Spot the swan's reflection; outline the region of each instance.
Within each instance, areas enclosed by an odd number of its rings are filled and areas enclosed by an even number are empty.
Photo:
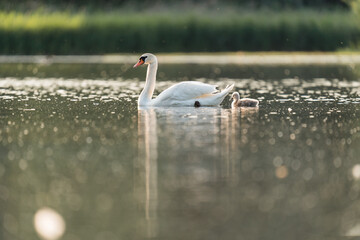
[[[241,155],[238,148],[241,134],[240,127],[243,116],[250,119],[254,113],[244,113],[237,109],[182,107],[184,108],[142,108],[138,110],[138,129],[139,165],[144,171],[143,177],[145,188],[142,193],[147,224],[147,237],[153,237],[157,236],[158,187],[174,196],[178,197],[177,201],[183,201],[189,207],[213,201],[217,196],[216,188],[209,187],[210,183],[221,179],[232,186],[236,186],[239,178],[240,160]],[[171,200],[162,198],[161,207],[166,206],[166,200],[171,205]],[[157,178],[158,170],[162,177]],[[140,177],[143,172],[139,171]]]
[[[139,188],[136,193],[140,195],[140,201],[144,204],[146,224],[146,235],[149,239],[157,236],[157,207],[158,203],[157,178],[157,161],[158,155],[157,151],[158,143],[157,135],[156,114],[154,109],[142,109],[138,111],[138,144],[139,152],[138,163],[134,166],[139,169],[140,178],[143,182],[134,185]],[[142,190],[144,185],[145,187],[145,191]],[[143,194],[145,192],[145,197]]]

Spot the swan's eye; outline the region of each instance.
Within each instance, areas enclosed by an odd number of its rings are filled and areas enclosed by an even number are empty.
[[[140,57],[139,61],[144,61],[145,63],[145,59],[148,57],[146,56],[142,56],[144,57]]]

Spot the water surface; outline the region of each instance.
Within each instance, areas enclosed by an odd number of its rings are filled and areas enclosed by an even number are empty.
[[[360,95],[360,84],[355,66],[267,66],[167,65],[160,68],[156,94],[180,80],[195,80],[218,84],[221,89],[231,82],[242,96],[260,99],[260,108],[230,109],[230,101],[227,97],[221,107],[193,108],[137,108],[136,100],[144,84],[145,69],[133,70],[128,65],[60,64],[47,65],[27,64],[2,64],[0,80],[0,235],[2,239],[39,239],[38,234],[46,230],[46,224],[34,229],[34,217],[41,210],[50,208],[61,216],[66,225],[62,239],[255,239],[337,239],[347,236],[360,236],[360,181]],[[54,220],[54,227],[61,230],[60,223]]]

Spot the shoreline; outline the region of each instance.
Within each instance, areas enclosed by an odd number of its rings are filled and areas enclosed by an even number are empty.
[[[186,54],[182,53],[174,54],[156,54],[160,64],[208,64],[223,65],[227,64],[242,65],[325,65],[329,64],[340,65],[345,65],[360,64],[360,53],[314,53],[298,52],[294,53],[288,52],[253,53],[237,52],[235,53],[222,53],[218,54],[204,53],[190,53]],[[121,54],[117,55],[53,55],[49,56],[45,55],[0,55],[0,63],[6,64],[4,63],[43,64],[132,64],[136,62],[141,54]]]

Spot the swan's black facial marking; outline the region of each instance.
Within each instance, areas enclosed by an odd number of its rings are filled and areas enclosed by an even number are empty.
[[[146,60],[147,56],[142,56],[138,59],[140,60],[132,67],[134,68],[144,64],[145,62],[145,58]]]

